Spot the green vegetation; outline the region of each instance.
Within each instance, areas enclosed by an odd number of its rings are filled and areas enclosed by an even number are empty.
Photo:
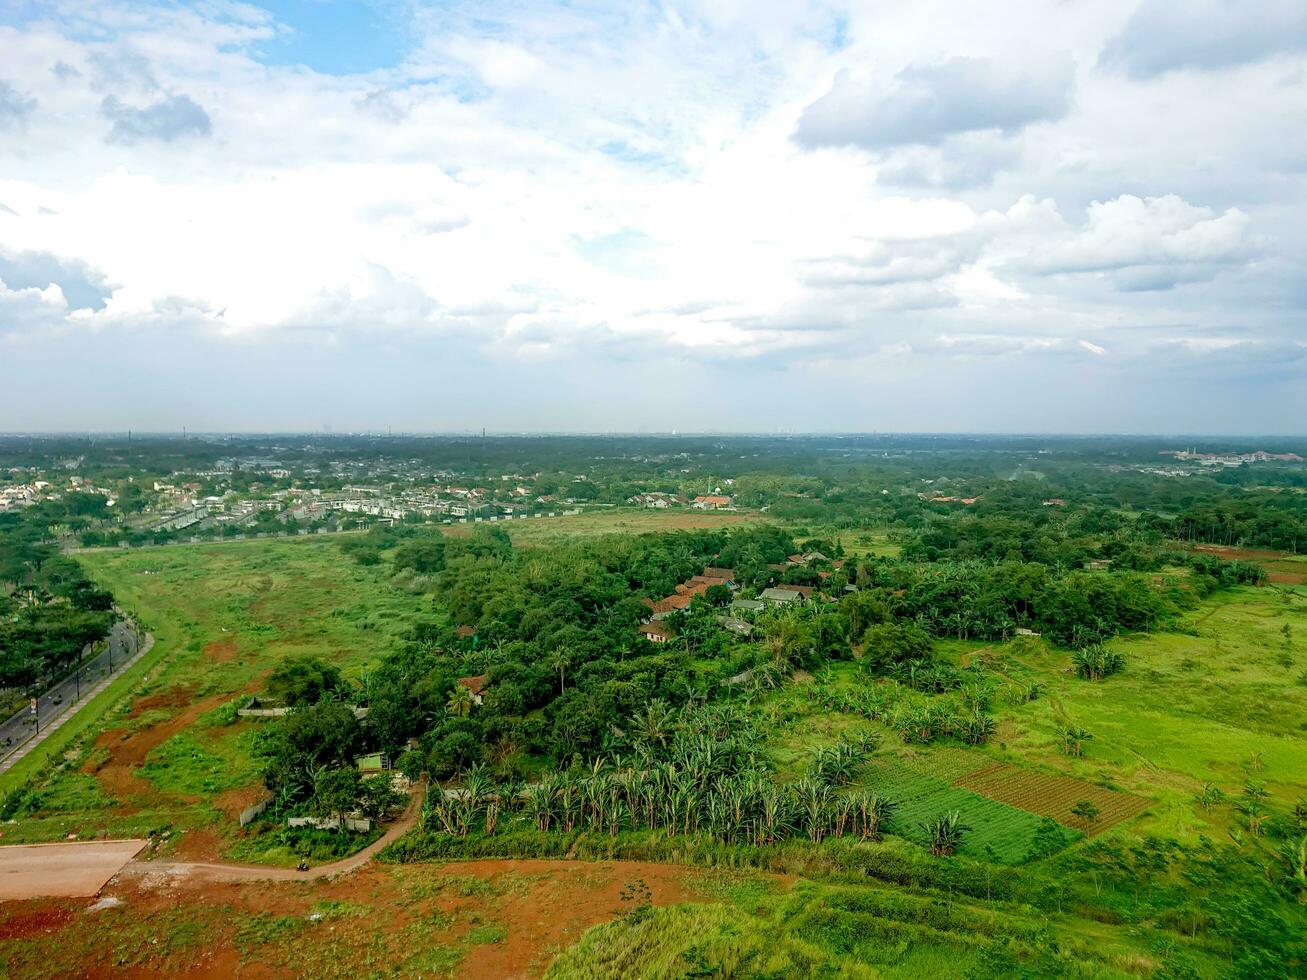
[[[544,441],[462,464],[458,478],[489,498],[565,500],[583,512],[564,518],[426,526],[424,519],[361,520],[363,533],[83,552],[74,562],[51,551],[58,536],[27,519],[8,525],[9,604],[25,602],[58,631],[110,594],[159,637],[149,665],[48,756],[5,783],[6,842],[125,832],[153,835],[165,857],[203,830],[218,856],[283,864],[349,854],[378,834],[284,826],[287,816],[382,819],[399,806],[391,770],[432,783],[417,829],[385,850],[395,863],[495,857],[611,858],[796,875],[793,888],[719,893],[718,900],[655,908],[642,877],[628,882],[613,921],[592,930],[552,966],[552,975],[1021,975],[1292,976],[1303,968],[1307,883],[1307,595],[1303,559],[1234,547],[1296,545],[1307,525],[1301,472],[1269,466],[1265,485],[1241,471],[1172,480],[1150,474],[1131,444],[1062,447],[1027,479],[1033,451],[1006,445],[861,456],[845,444],[764,441],[663,451],[581,452]],[[453,941],[413,959],[412,969],[453,972],[472,948],[508,942],[503,921],[466,918]],[[725,485],[742,511],[650,513],[623,505],[634,493],[715,493]],[[230,940],[243,951],[287,944],[309,925],[276,913],[253,919]],[[67,658],[28,642],[20,659],[48,676]],[[271,806],[243,831],[234,816],[267,793]],[[394,475],[384,493],[414,492],[418,477]],[[100,512],[80,529],[121,535]],[[233,474],[245,495],[260,481]]]

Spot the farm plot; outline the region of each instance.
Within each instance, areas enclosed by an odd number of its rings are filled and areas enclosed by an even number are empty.
[[[1099,833],[1140,813],[1148,807],[1149,801],[1144,798],[1098,786],[1075,778],[1037,771],[1004,763],[993,763],[955,780],[954,785],[1034,814],[1048,817],[1091,836]],[[1072,812],[1072,808],[1086,800],[1098,810],[1092,821]]]
[[[1240,560],[1256,562],[1262,565],[1267,573],[1269,582],[1276,584],[1298,585],[1307,584],[1307,556],[1281,551],[1200,544],[1193,547],[1194,551],[1215,555],[1227,560]]]
[[[919,823],[956,810],[969,828],[958,853],[1008,864],[1019,864],[1039,854],[1057,849],[1082,836],[1078,830],[1047,823],[1035,814],[986,797],[915,768],[911,763],[878,760],[869,767],[866,781],[873,790],[898,803],[889,829],[894,834],[923,844],[928,841]]]

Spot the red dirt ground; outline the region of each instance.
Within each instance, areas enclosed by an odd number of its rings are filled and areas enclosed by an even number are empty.
[[[225,663],[234,659],[237,652],[237,644],[232,640],[219,640],[208,643],[203,649],[203,656],[208,663]]]
[[[150,751],[194,722],[200,715],[224,702],[229,696],[220,694],[192,702],[193,690],[181,687],[140,699],[132,707],[128,717],[136,718],[150,710],[190,705],[168,720],[135,732],[125,728],[107,730],[97,738],[96,748],[108,750],[108,760],[98,764],[94,762],[99,753],[93,753],[82,771],[94,774],[106,794],[121,801],[120,812],[131,813],[135,808],[127,800],[132,797],[154,799],[158,795],[153,786],[136,773]]]
[[[215,806],[230,818],[237,819],[242,811],[263,799],[269,794],[261,781],[248,786],[223,792],[216,797],[214,802]]]
[[[74,914],[74,910],[61,900],[47,899],[39,899],[21,903],[21,908],[13,915],[0,922],[0,941],[9,939],[55,933],[67,924]]]
[[[0,905],[0,961],[5,958],[4,940],[40,940],[40,950],[50,950],[48,962],[33,955],[32,947],[14,947],[17,977],[39,962],[46,972],[92,977],[283,977],[320,974],[343,975],[356,963],[362,976],[373,970],[386,974],[416,952],[451,946],[465,951],[451,974],[476,980],[540,976],[557,953],[578,940],[585,930],[622,912],[621,891],[630,882],[642,878],[657,906],[696,899],[701,870],[652,863],[533,860],[485,860],[438,865],[368,866],[341,878],[313,881],[235,883],[148,875],[120,876],[102,892],[123,902],[123,907],[105,912],[85,912],[87,900],[17,902]],[[289,917],[301,923],[324,903],[348,903],[350,914],[304,927],[315,930],[313,942],[272,936],[261,943],[238,943],[235,931],[257,914]],[[178,945],[149,938],[158,923],[180,911],[201,925],[195,941]],[[464,939],[475,924],[502,926],[500,940],[478,943]],[[121,954],[126,935],[130,961],[123,966],[110,961],[115,947]]]

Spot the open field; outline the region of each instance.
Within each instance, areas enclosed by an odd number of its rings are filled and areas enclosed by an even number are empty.
[[[642,862],[517,859],[410,865],[373,865],[334,880],[245,883],[187,881],[149,872],[113,880],[98,900],[48,899],[0,904],[0,957],[15,977],[38,975],[355,978],[361,975],[465,978],[687,976],[704,963],[734,963],[745,975],[895,977],[990,975],[1017,967],[1055,969],[1042,959],[1051,940],[1069,963],[1086,953],[1113,967],[1096,975],[1124,976],[1156,966],[1144,944],[1127,932],[1065,913],[1032,923],[1023,911],[957,895],[948,899],[877,885],[825,884],[782,875]]]
[[[623,912],[622,890],[638,879],[656,905],[703,897],[700,872],[669,865],[522,860],[415,866],[372,866],[331,882],[180,883],[168,875],[127,876],[110,884],[92,912],[86,900],[43,900],[0,904],[0,960],[14,976],[87,975],[146,976],[355,978],[368,975],[485,978],[540,976],[556,953],[575,942],[589,927]]]
[[[683,508],[664,510],[614,508],[610,510],[593,510],[565,517],[524,519],[498,522],[490,525],[505,530],[515,545],[539,546],[580,538],[612,534],[635,534],[681,530],[715,529],[745,524],[766,522],[766,516],[750,512],[704,511]],[[469,523],[448,526],[443,530],[452,535],[468,534],[477,524]]]
[[[1025,681],[1039,679],[1047,694],[1027,704],[1002,706],[999,734],[1002,745],[1020,757],[1095,783],[1121,788],[1154,801],[1158,822],[1174,831],[1209,832],[1229,815],[1228,807],[1210,813],[1194,806],[1193,797],[1208,782],[1234,794],[1250,779],[1265,783],[1272,796],[1289,805],[1307,794],[1307,687],[1300,679],[1307,662],[1307,596],[1273,588],[1243,588],[1218,594],[1186,617],[1179,632],[1162,632],[1123,639],[1112,644],[1127,657],[1124,672],[1093,684],[1072,675],[1066,653],[1051,651],[1039,641],[1023,641],[1000,648],[1012,677]],[[1057,732],[1072,723],[1093,734],[1082,759],[1060,753]]]
[[[391,587],[380,572],[344,559],[333,541],[288,538],[81,555],[80,560],[157,636],[148,671],[136,677],[130,692],[71,745],[60,767],[38,784],[15,824],[5,828],[5,843],[62,839],[68,834],[126,836],[171,832],[167,851],[186,858],[214,859],[224,852],[236,832],[235,815],[263,794],[253,743],[262,722],[235,719],[238,699],[259,689],[263,678],[287,655],[310,654],[338,664],[348,677],[356,677],[381,658],[411,620],[420,601]]]
[[[983,650],[1005,686],[1040,684],[1043,692],[1033,701],[1013,705],[1001,687],[994,706],[999,731],[988,746],[973,749],[947,743],[906,746],[885,725],[812,705],[800,683],[769,695],[764,701],[776,719],[772,755],[786,777],[797,777],[813,749],[860,731],[876,732],[883,740],[877,759],[907,759],[894,779],[883,784],[868,776],[863,782],[895,799],[919,798],[922,779],[938,784],[935,810],[958,808],[971,824],[987,820],[989,800],[1051,818],[1070,828],[1096,837],[1125,822],[1186,837],[1224,832],[1238,824],[1232,803],[1204,809],[1194,799],[1208,782],[1234,798],[1248,780],[1264,783],[1274,799],[1288,807],[1307,796],[1307,595],[1303,590],[1269,587],[1228,590],[1206,600],[1173,630],[1124,638],[1111,643],[1127,657],[1124,671],[1096,684],[1079,679],[1071,670],[1069,654],[1029,637],[999,645],[942,641],[940,652],[962,664]],[[1082,757],[1067,756],[1060,749],[1060,732],[1073,723],[1091,732]],[[851,689],[867,682],[855,664],[837,664],[827,669],[828,683]],[[1101,812],[1092,823],[1069,812],[1080,800],[1090,800]],[[915,807],[898,815],[909,836],[919,815]],[[948,788],[976,795],[972,802],[943,793]]]
[[[897,557],[901,551],[901,546],[890,540],[889,534],[886,530],[868,529],[867,530],[845,531],[838,532],[836,536],[848,557],[883,557],[888,558]]]

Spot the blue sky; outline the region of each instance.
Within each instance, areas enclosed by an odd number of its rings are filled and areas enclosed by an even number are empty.
[[[267,12],[284,28],[276,36],[258,47],[258,57],[271,64],[302,65],[321,73],[345,75],[392,68],[401,63],[412,47],[413,38],[409,30],[409,19],[405,4],[348,0],[277,0],[256,5]]]
[[[0,386],[8,398],[0,429],[307,428],[669,430],[965,430],[1300,433],[1307,413],[1307,171],[1307,9],[1299,2],[1108,0],[1090,6],[1049,0],[750,3],[446,2],[23,0],[0,6]]]

